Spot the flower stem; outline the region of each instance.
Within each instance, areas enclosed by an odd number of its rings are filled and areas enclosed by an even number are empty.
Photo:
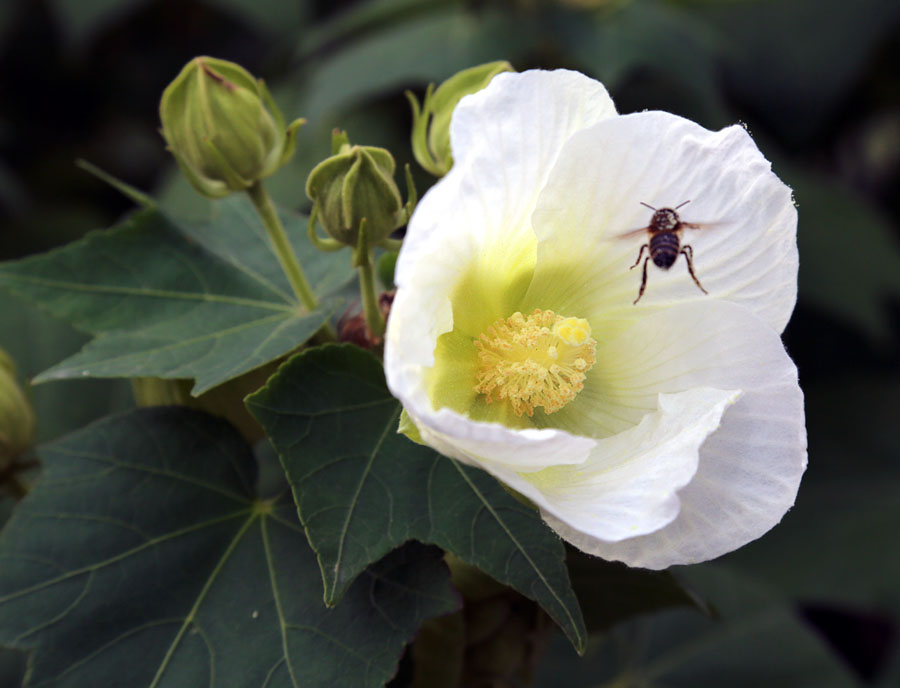
[[[308,311],[316,310],[318,304],[316,298],[291,246],[287,235],[270,197],[264,188],[261,181],[257,181],[247,191],[261,218],[264,226],[274,246],[276,255],[287,277],[296,296]]]
[[[374,337],[380,337],[384,334],[385,328],[385,322],[377,303],[374,281],[374,273],[371,256],[364,263],[359,266],[361,291],[367,326]]]
[[[361,297],[367,326],[373,338],[379,338],[385,333],[385,321],[379,307],[375,285],[372,253],[368,240],[365,224],[365,219],[360,223],[358,244],[354,261],[359,270]]]

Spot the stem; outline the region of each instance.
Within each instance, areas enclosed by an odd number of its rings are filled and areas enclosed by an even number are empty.
[[[153,198],[134,187],[114,177],[98,167],[87,161],[82,159],[75,160],[75,165],[112,187],[137,204],[144,208],[152,208],[156,206],[156,202]]]
[[[291,246],[287,235],[275,209],[270,197],[264,188],[261,181],[256,181],[247,191],[261,218],[268,234],[274,246],[276,255],[288,279],[295,294],[301,303],[310,311],[316,310],[318,304],[316,298]]]
[[[374,280],[374,272],[371,257],[370,253],[367,259],[359,266],[361,292],[367,325],[369,329],[374,337],[380,337],[384,334],[385,328],[385,322],[377,303]]]
[[[367,326],[373,338],[380,338],[385,332],[385,322],[378,305],[373,266],[372,253],[369,246],[365,224],[365,218],[360,224],[358,244],[355,258],[355,262],[359,269],[361,297]]]

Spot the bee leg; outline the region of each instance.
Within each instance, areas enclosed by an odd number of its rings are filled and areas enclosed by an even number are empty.
[[[638,296],[633,303],[634,306],[641,298],[645,290],[646,285],[647,281],[647,268],[650,258],[649,254],[644,261],[642,275],[642,280]]]
[[[693,248],[689,245],[684,245],[680,253],[685,256],[689,272],[694,282],[703,293],[708,294],[707,290],[702,286],[695,274],[693,266]]]
[[[639,254],[635,263],[629,268],[632,269],[634,268],[640,263],[644,250],[648,248],[648,244],[643,244],[640,249]]]

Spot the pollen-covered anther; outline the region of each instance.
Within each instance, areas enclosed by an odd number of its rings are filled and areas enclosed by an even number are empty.
[[[591,336],[591,327],[585,319],[560,316],[549,310],[537,309],[527,317],[517,312],[507,318],[496,321],[474,343],[477,350],[478,366],[476,392],[484,395],[487,403],[502,400],[508,401],[516,415],[532,416],[535,408],[542,407],[545,413],[554,413],[573,400],[582,388],[587,372],[595,362],[596,342]]]

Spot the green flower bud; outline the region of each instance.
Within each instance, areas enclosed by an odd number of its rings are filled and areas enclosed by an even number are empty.
[[[415,158],[424,169],[435,176],[444,176],[451,168],[453,163],[450,144],[450,123],[453,112],[461,99],[467,95],[475,93],[486,87],[493,77],[502,72],[514,71],[508,61],[498,61],[466,69],[452,76],[435,90],[433,84],[428,87],[422,107],[410,91],[406,94],[413,108],[413,120],[412,147]]]
[[[33,409],[17,380],[14,364],[10,358],[4,351],[0,349],[0,470],[4,469],[13,461],[23,454],[32,445],[35,431],[35,417]]]
[[[210,198],[221,198],[233,192],[247,189],[259,180],[271,175],[289,160],[294,150],[296,129],[304,122],[297,119],[288,127],[262,80],[258,80],[237,64],[209,57],[197,57],[187,64],[178,76],[164,91],[160,104],[162,134],[185,175],[198,192]]]
[[[407,213],[394,178],[395,162],[388,150],[366,146],[351,146],[345,143],[336,154],[319,163],[310,173],[306,186],[306,193],[314,204],[314,216],[333,240],[355,248],[358,243],[361,224],[365,220],[366,240],[371,247],[386,239],[391,232],[406,222]]]

